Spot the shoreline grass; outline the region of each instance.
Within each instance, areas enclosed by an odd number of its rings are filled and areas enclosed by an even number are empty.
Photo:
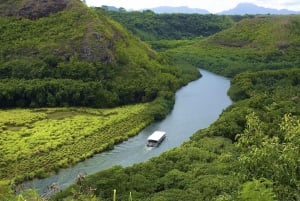
[[[73,108],[50,108],[28,109],[18,109],[0,110],[0,180],[12,180],[19,182],[36,178],[43,178],[60,170],[58,169],[69,167],[76,163],[92,156],[97,153],[113,148],[114,145],[135,135],[146,126],[153,122],[153,118],[147,111],[151,103],[147,103],[109,109]]]

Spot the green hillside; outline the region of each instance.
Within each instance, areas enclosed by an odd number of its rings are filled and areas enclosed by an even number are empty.
[[[71,155],[75,145],[69,142],[79,141],[78,154],[81,159],[100,151],[96,148],[86,153],[87,141],[81,139],[83,134],[72,131],[74,127],[87,129],[86,138],[101,140],[93,133],[99,129],[107,130],[108,137],[113,134],[115,128],[124,129],[124,121],[129,121],[131,126],[127,131],[129,137],[136,131],[136,120],[139,119],[139,129],[152,120],[154,115],[158,119],[164,116],[166,99],[172,100],[173,92],[180,86],[199,75],[189,67],[170,67],[170,62],[194,65],[232,78],[231,87],[228,93],[235,103],[224,111],[216,122],[207,128],[196,132],[189,141],[146,162],[125,168],[116,166],[87,177],[52,197],[51,200],[112,200],[113,190],[117,190],[117,200],[174,201],[243,201],[247,200],[264,201],[298,201],[300,197],[300,90],[300,16],[256,16],[244,19],[231,27],[206,38],[178,41],[156,41],[155,46],[163,52],[158,53],[150,49],[148,45],[138,40],[121,26],[101,13],[85,7],[80,1],[64,1],[66,6],[53,12],[31,16],[14,14],[26,5],[31,5],[29,0],[23,0],[21,4],[0,4],[5,11],[11,5],[10,11],[0,18],[0,56],[0,99],[2,107],[24,107],[81,105],[101,107],[156,100],[151,103],[113,110],[75,109],[47,109],[3,111],[3,115],[1,130],[9,135],[1,140],[3,150],[17,159],[13,161],[8,157],[2,157],[3,178],[10,179],[10,172],[19,172],[22,180],[23,168],[30,171],[35,166],[40,168],[27,177],[31,178],[37,175],[43,177],[48,171],[36,160],[37,165],[31,163],[30,156],[41,156],[41,160],[55,160],[56,154],[60,160],[50,166],[54,171],[78,161],[78,157]],[[51,130],[65,130],[52,145],[47,141],[41,142],[42,152],[31,148],[31,144],[19,150],[13,145],[26,143],[21,140],[17,143],[13,142],[25,136],[31,142],[37,142],[34,137],[42,134],[39,129],[48,130],[45,135],[49,140],[52,136]],[[20,196],[13,193],[8,180],[0,181],[0,198],[6,200],[38,200],[38,196],[30,191],[23,192]],[[122,140],[124,136],[116,136],[115,141],[110,139],[102,148],[110,148],[118,139]],[[13,167],[21,160],[26,158],[16,170],[8,170],[4,167]],[[47,122],[51,122],[51,129],[43,129]],[[58,152],[52,152],[48,156],[47,151],[57,147]],[[115,119],[120,120],[116,127],[108,123],[115,124]],[[70,154],[67,160],[62,154],[66,152]],[[89,126],[91,117],[96,126]],[[10,115],[14,116],[13,120],[7,119]],[[150,114],[143,112],[150,109]],[[25,118],[20,118],[20,111]],[[58,125],[63,120],[66,124]],[[13,155],[18,150],[18,156]],[[67,140],[61,135],[68,136]]]
[[[184,45],[169,52],[176,55],[175,58],[180,58],[190,62],[200,67],[231,77],[238,73],[248,70],[252,70],[255,71],[263,69],[280,69],[300,66],[300,39],[299,34],[300,18],[299,14],[294,16],[256,16],[252,18],[245,19],[228,29],[218,33],[208,38],[200,40],[194,40],[194,43],[190,45]]]
[[[74,185],[56,196],[52,200],[60,200],[66,197],[83,199],[88,197],[97,200],[111,200],[113,195],[113,189],[117,189],[117,200],[127,200],[130,192],[134,200],[162,200],[172,201],[176,200],[239,201],[251,200],[264,201],[286,200],[293,201],[298,201],[300,196],[300,163],[299,159],[300,149],[299,139],[300,123],[300,84],[299,80],[300,20],[300,16],[258,16],[242,21],[231,28],[204,39],[177,41],[160,41],[155,44],[170,48],[165,51],[179,61],[190,62],[200,67],[225,75],[232,77],[231,86],[229,94],[235,103],[224,111],[218,120],[209,127],[199,131],[192,136],[190,140],[182,145],[144,163],[124,168],[118,166],[87,177],[83,183]],[[95,189],[92,193],[88,189]]]
[[[166,59],[161,59],[161,56],[152,50],[144,43],[140,41],[120,25],[103,15],[96,14],[93,9],[88,8],[78,0],[52,1],[42,1],[38,3],[28,0],[21,1],[8,1],[0,3],[0,12],[2,16],[0,20],[0,103],[1,107],[30,107],[53,106],[83,106],[102,107],[122,105],[131,103],[151,101],[155,99],[161,91],[174,91],[189,80],[194,79],[198,76],[195,68],[191,73],[185,72],[191,75],[183,76],[183,70],[177,67],[170,67]],[[33,10],[36,14],[28,11]]]
[[[8,0],[0,2],[0,104],[1,109],[0,136],[0,170],[0,200],[14,200],[14,196],[10,194],[14,188],[11,184],[39,177],[44,177],[63,168],[68,167],[97,153],[111,148],[116,144],[136,134],[150,123],[167,115],[174,103],[174,93],[178,88],[200,76],[198,69],[190,65],[186,66],[178,66],[167,56],[152,50],[147,44],[142,42],[119,24],[108,17],[97,13],[92,9],[87,7],[79,0],[55,0],[43,1],[24,0],[14,1]],[[104,108],[96,109],[90,107]]]

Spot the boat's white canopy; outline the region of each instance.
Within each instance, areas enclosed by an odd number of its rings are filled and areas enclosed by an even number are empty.
[[[157,141],[161,139],[166,133],[167,132],[161,131],[155,131],[155,132],[151,134],[148,138],[148,142],[149,140],[153,141]]]

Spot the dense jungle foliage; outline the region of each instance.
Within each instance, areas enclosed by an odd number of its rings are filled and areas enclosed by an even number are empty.
[[[144,163],[125,168],[117,166],[90,176],[80,184],[74,185],[67,190],[55,196],[52,200],[60,200],[64,197],[69,196],[74,199],[83,194],[102,200],[111,200],[113,190],[117,189],[117,200],[127,200],[130,191],[134,200],[240,200],[299,200],[300,184],[299,158],[300,148],[299,144],[300,126],[300,69],[286,69],[288,70],[267,71],[239,74],[232,82],[232,87],[230,94],[240,100],[224,111],[220,118],[208,128],[199,131],[192,136],[190,140],[182,145]],[[245,98],[244,93],[250,94]],[[95,189],[92,193],[89,189]],[[243,93],[235,90],[240,89]]]
[[[299,159],[300,149],[299,139],[300,131],[300,94],[299,45],[300,35],[299,16],[258,16],[251,19],[246,19],[229,29],[216,34],[206,39],[198,39],[190,41],[164,41],[156,42],[157,45],[161,44],[167,51],[178,62],[186,61],[221,74],[233,77],[229,94],[236,102],[222,113],[219,119],[208,128],[198,131],[190,140],[179,147],[169,151],[145,163],[125,168],[117,166],[90,176],[80,185],[74,185],[52,199],[59,200],[63,197],[68,197],[72,199],[80,199],[82,193],[96,200],[110,200],[113,195],[113,190],[117,188],[117,200],[127,200],[130,194],[134,200],[253,200],[300,200],[300,193]]]
[[[232,77],[237,74],[248,70],[255,71],[266,69],[270,70],[292,68],[300,66],[300,27],[300,15],[292,15],[290,16],[257,16],[245,19],[239,22],[230,28],[205,39],[195,39],[188,44],[184,43],[180,44],[176,41],[172,42],[178,46],[168,51],[177,59],[183,60],[197,66],[200,66],[208,70],[224,75],[228,77]],[[166,47],[163,40],[161,43],[162,48]],[[155,46],[159,48],[159,42],[155,42]],[[172,46],[171,41],[168,46]]]
[[[112,118],[120,115],[131,122],[132,130],[136,129],[135,119],[130,112],[138,110],[145,119],[140,121],[140,126],[152,118],[161,118],[169,111],[174,91],[181,85],[198,76],[191,67],[181,68],[188,63],[232,78],[229,95],[236,102],[224,111],[218,120],[209,127],[194,134],[189,141],[146,162],[125,168],[116,166],[87,177],[50,199],[55,200],[112,200],[113,190],[117,190],[117,200],[193,201],[197,200],[232,201],[258,200],[265,201],[300,201],[300,142],[300,59],[300,16],[256,16],[244,19],[228,28],[209,37],[178,41],[151,41],[161,53],[156,53],[129,33],[120,25],[106,17],[102,10],[96,13],[91,9],[75,6],[74,0],[72,8],[34,20],[21,17],[2,17],[0,33],[1,46],[0,69],[1,81],[0,100],[7,104],[16,103],[9,107],[20,106],[37,107],[41,105],[49,106],[74,105],[69,102],[75,100],[86,102],[88,106],[107,106],[155,100],[151,103],[133,106],[129,111],[109,114]],[[24,140],[35,141],[35,136],[44,133],[37,130],[46,121],[53,122],[43,131],[54,129],[66,129],[67,140],[80,140],[82,135],[74,135],[73,127],[84,128],[89,118],[98,123],[106,112],[87,109],[82,110],[78,108],[72,110],[74,117],[70,118],[71,110],[55,109],[35,112],[17,109],[12,120],[4,118],[14,114],[12,110],[2,110],[4,119],[0,127],[1,133],[10,133],[1,139],[2,148],[13,157],[17,157],[17,162],[1,156],[1,165],[5,173],[16,170],[21,174],[21,169],[7,170],[10,164],[18,164],[18,155],[21,160],[24,155],[13,154],[15,147],[7,149],[6,142],[22,144]],[[9,180],[1,180],[0,185],[0,200],[24,200],[41,199],[32,189],[15,196]],[[65,138],[61,136],[51,144],[44,142],[44,151],[66,144],[70,147]],[[61,160],[53,169],[65,166],[77,160],[70,154],[70,161]],[[141,113],[147,104],[152,105],[150,114]],[[30,147],[18,151],[30,157]],[[92,140],[94,129],[102,129],[102,124],[99,128],[91,127],[89,133]],[[169,68],[170,60],[182,67]],[[41,167],[34,172],[41,177],[44,173]],[[24,122],[17,114],[24,114],[28,120]],[[28,161],[21,164],[26,168],[31,167]],[[82,151],[79,155],[91,155],[91,152]],[[34,156],[47,155],[46,153],[34,152]],[[151,21],[153,13],[146,11],[141,14],[150,15]],[[65,126],[55,124],[55,122],[68,122]],[[48,92],[37,96],[34,92],[40,91]],[[77,99],[76,91],[71,90],[79,90],[79,97],[88,99]],[[101,97],[101,103],[93,103]],[[66,37],[58,33],[71,34]],[[57,25],[57,21],[62,21],[61,26]],[[210,14],[207,19],[215,19]],[[60,32],[52,32],[54,27]],[[146,39],[156,39],[154,35]],[[93,97],[93,89],[98,89]],[[122,120],[119,127],[124,128]],[[82,28],[81,32],[73,27]],[[110,137],[108,146],[113,142]],[[110,125],[108,131],[115,128]],[[29,102],[27,97],[34,97]],[[125,136],[117,136],[116,140]],[[59,39],[52,39],[58,35]],[[55,96],[53,101],[50,95]],[[228,19],[224,18],[226,24]]]
[[[167,97],[177,89],[191,80],[199,77],[198,71],[193,68],[170,67],[170,60],[166,57],[156,53],[145,44],[136,38],[120,25],[102,14],[98,14],[92,9],[85,6],[78,0],[67,0],[65,4],[65,9],[50,14],[45,11],[45,16],[32,19],[28,16],[13,15],[0,17],[0,104],[1,108],[14,107],[83,106],[96,107],[110,107],[135,103],[151,101],[160,96]],[[33,7],[41,4],[34,4],[30,1],[19,1],[18,5],[25,4],[22,8]],[[46,4],[41,6],[51,7],[53,2],[49,2],[50,5]],[[23,9],[18,10],[13,12],[20,13]],[[0,6],[7,5],[4,1]]]
[[[113,11],[107,10],[103,8],[94,8],[99,14],[104,12],[113,19],[119,22],[142,40],[146,41],[167,40],[190,39],[200,37],[206,37],[214,34],[222,30],[224,30],[234,25],[238,21],[244,18],[246,18],[249,16],[222,16],[218,15],[182,14],[155,14],[152,10],[139,11],[135,11],[127,12],[123,10],[117,11]]]

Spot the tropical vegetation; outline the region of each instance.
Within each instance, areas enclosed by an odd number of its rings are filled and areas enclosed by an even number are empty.
[[[206,39],[194,39],[192,44],[179,46],[168,51],[178,59],[183,59],[192,64],[229,77],[232,77],[239,73],[246,71],[273,70],[279,69],[294,68],[300,66],[299,53],[299,47],[300,42],[299,31],[300,15],[282,16],[257,16],[245,19],[237,23],[232,27],[216,34]]]
[[[113,19],[119,22],[123,25],[129,30],[141,39],[145,41],[170,40],[188,39],[192,39],[196,37],[205,37],[209,36],[226,29],[232,26],[237,22],[244,18],[246,18],[249,16],[233,16],[217,15],[181,14],[155,14],[152,10],[137,11],[127,12],[123,10],[116,11],[112,11],[104,7],[99,8],[95,8],[98,14],[105,13]]]
[[[230,28],[204,39],[194,39],[190,41],[153,41],[165,49],[160,50],[170,55],[178,62],[189,62],[198,66],[227,76],[232,77],[229,95],[236,102],[224,111],[220,118],[208,128],[199,131],[191,137],[190,141],[153,159],[146,163],[134,165],[130,167],[124,168],[118,166],[87,177],[82,185],[74,185],[52,199],[59,200],[63,197],[76,198],[77,193],[87,193],[86,188],[98,189],[91,194],[102,200],[111,200],[113,189],[117,189],[119,200],[127,199],[130,191],[135,200],[299,200],[299,163],[298,156],[300,152],[298,142],[300,125],[299,82],[300,73],[298,53],[299,33],[297,35],[299,16],[257,16],[242,21]]]
[[[0,176],[1,179],[14,179],[16,183],[20,180],[29,180],[35,177],[44,177],[52,172],[56,172],[60,169],[69,166],[94,155],[96,153],[112,148],[114,144],[118,143],[134,135],[152,121],[152,116],[147,111],[150,107],[149,103],[148,104],[136,105],[111,109],[68,108],[34,109],[35,110],[19,109],[0,111],[1,116],[0,120],[1,134],[0,139],[1,143]]]
[[[152,121],[163,118],[170,110],[174,102],[174,91],[190,80],[196,79],[199,75],[192,65],[206,69],[231,78],[231,87],[228,94],[235,102],[222,113],[218,120],[208,127],[195,133],[187,142],[146,162],[128,167],[116,166],[86,177],[63,191],[53,196],[51,200],[151,200],[159,201],[191,200],[205,200],[226,201],[230,200],[295,201],[300,200],[300,143],[300,72],[299,68],[300,34],[300,19],[299,15],[287,16],[249,16],[239,17],[183,15],[157,15],[149,11],[111,13],[98,8],[91,9],[80,6],[74,2],[62,11],[36,19],[9,17],[1,17],[0,41],[3,45],[0,49],[1,92],[0,99],[4,107],[33,107],[29,109],[6,109],[1,111],[0,128],[1,169],[0,198],[4,200],[41,199],[34,191],[29,190],[15,196],[9,180],[42,177],[60,168],[68,166],[97,152],[111,148],[114,144],[132,135]],[[204,25],[211,28],[189,34],[182,32],[187,18],[192,23]],[[114,16],[139,37],[145,40],[159,52],[153,51],[150,46],[135,37],[119,24],[105,15]],[[178,22],[179,32],[171,34],[169,29],[163,29],[167,18],[171,24]],[[83,107],[68,107],[58,108],[53,106],[77,106],[110,107],[130,104],[134,105],[108,109],[99,109]],[[51,34],[51,30],[62,30],[68,26],[67,36]],[[149,28],[160,27],[162,38],[158,38],[157,29],[147,30],[142,25],[148,20]],[[97,149],[86,150],[85,143],[98,143]],[[77,29],[67,24],[68,20],[76,24]],[[97,142],[97,138],[104,140],[103,144]],[[58,19],[64,22],[60,25],[56,23]],[[20,32],[16,33],[13,29],[14,25]],[[59,40],[53,36],[57,35],[61,36]],[[39,26],[47,27],[48,32]],[[165,40],[179,38],[184,40]],[[45,170],[46,163],[50,171]],[[130,21],[132,16],[137,21]],[[218,29],[213,29],[216,22]],[[24,39],[20,33],[24,32]]]
[[[117,166],[90,176],[80,185],[74,185],[62,193],[56,195],[52,200],[60,200],[64,197],[76,198],[77,193],[90,193],[102,200],[111,200],[113,189],[117,189],[119,201],[127,199],[130,191],[135,200],[275,200],[298,200],[300,191],[299,184],[299,149],[300,109],[299,84],[294,81],[300,74],[300,69],[289,70],[269,71],[239,74],[232,82],[232,88],[242,88],[247,83],[251,86],[244,90],[252,93],[247,97],[236,94],[241,99],[225,110],[219,119],[208,128],[199,131],[191,137],[190,141],[155,158],[146,163],[134,165],[130,167],[124,168]],[[280,77],[280,79],[274,79],[271,89],[264,77]],[[87,191],[91,188],[96,190],[92,192]],[[234,89],[230,93],[235,94]],[[254,82],[249,83],[249,79]]]
[[[169,59],[151,50],[149,46],[137,39],[119,24],[102,14],[97,15],[92,9],[86,7],[78,0],[68,0],[66,4],[66,9],[53,13],[49,16],[32,19],[26,17],[12,16],[4,16],[0,18],[0,40],[1,44],[0,51],[0,104],[1,108],[14,107],[43,107],[66,106],[111,107],[136,103],[153,101],[164,91],[173,93],[181,86],[200,76],[197,69],[193,69],[170,66]]]

